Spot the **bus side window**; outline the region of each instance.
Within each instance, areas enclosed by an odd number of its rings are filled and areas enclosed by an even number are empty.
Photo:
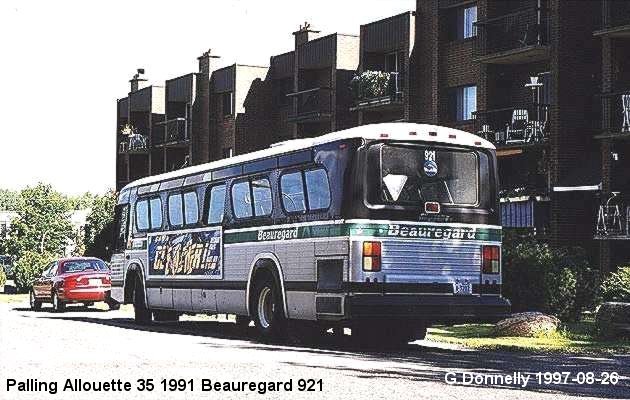
[[[116,223],[115,230],[114,253],[122,253],[125,249],[128,236],[128,225],[129,207],[128,203],[123,205],[119,205],[116,207],[115,218]]]
[[[286,212],[291,213],[302,212],[306,212],[304,185],[301,172],[295,172],[282,175],[280,180],[282,203]]]
[[[329,183],[327,174],[324,169],[317,169],[305,171],[305,178],[309,208],[309,211],[324,210],[329,208],[331,201],[331,196]]]
[[[207,218],[206,222],[210,225],[222,223],[224,216],[225,203],[226,185],[222,184],[210,188],[208,193],[207,204],[206,202],[208,208],[207,213]]]
[[[180,193],[168,195],[168,218],[169,224],[173,227],[181,227],[183,224],[182,197]]]
[[[183,194],[184,202],[184,209],[185,225],[196,225],[199,221],[199,208],[197,194],[194,190]]]
[[[250,181],[242,181],[232,185],[232,200],[234,215],[238,218],[247,218],[252,217],[253,213],[252,206],[252,202],[250,192]]]
[[[253,180],[251,184],[254,202],[254,213],[256,217],[267,216],[271,215],[273,209],[273,205],[271,187],[269,180],[265,178],[261,178],[263,179]]]
[[[135,209],[137,230],[141,231],[145,231],[149,230],[149,213],[148,200],[141,200],[136,203]]]
[[[163,219],[162,212],[162,203],[161,198],[157,197],[150,200],[150,210],[151,230],[157,230],[161,228]]]

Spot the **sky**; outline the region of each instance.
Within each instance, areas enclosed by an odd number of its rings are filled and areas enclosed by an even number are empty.
[[[197,57],[209,48],[221,57],[219,67],[236,63],[268,66],[270,56],[293,50],[293,33],[306,21],[324,34],[338,32],[358,35],[360,25],[415,9],[415,0],[280,0],[132,1],[1,0],[0,5],[0,74],[2,81],[0,96],[0,188],[18,189],[41,182],[52,184],[59,191],[69,194],[88,192],[101,193],[115,186],[115,161],[116,99],[125,97],[129,90],[129,80],[137,68],[145,68],[147,80],[157,85],[168,79],[197,71]]]

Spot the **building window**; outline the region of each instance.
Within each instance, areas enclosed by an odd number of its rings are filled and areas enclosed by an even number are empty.
[[[475,23],[477,20],[477,5],[467,7],[454,9],[450,15],[450,23],[449,36],[452,41],[458,40],[462,40],[474,37],[477,35]]]
[[[227,93],[222,93],[221,98],[222,96],[222,115],[225,116],[229,116],[233,115],[233,93],[231,92],[225,92]]]
[[[222,154],[223,152],[223,158],[229,158],[233,157],[233,149],[230,147],[226,148],[224,148]]]
[[[448,97],[448,114],[451,121],[464,121],[474,119],[474,114],[477,110],[477,97],[476,86],[472,85],[470,86],[463,86],[452,89]]]

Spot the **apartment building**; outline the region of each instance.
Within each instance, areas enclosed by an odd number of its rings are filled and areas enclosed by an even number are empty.
[[[198,58],[200,71],[167,80],[163,86],[149,85],[142,75],[144,71],[140,70],[133,78],[128,96],[117,101],[117,159],[116,185],[117,189],[136,179],[255,150],[270,143],[270,122],[268,101],[267,86],[262,84],[268,72],[268,67],[251,66],[235,64],[221,69],[214,68],[217,57],[208,51]]]
[[[501,188],[501,214],[504,227],[531,231],[557,245],[579,244],[593,255],[598,255],[604,270],[629,258],[623,250],[630,239],[630,182],[627,177],[630,163],[630,97],[630,1],[621,0],[418,0],[416,10],[360,25],[358,36],[341,34],[323,35],[306,23],[295,32],[292,51],[270,57],[269,68],[236,64],[220,69],[213,68],[217,58],[208,52],[199,58],[199,72],[167,81],[164,88],[149,86],[139,77],[132,81],[132,92],[118,103],[118,132],[133,122],[133,134],[146,135],[147,148],[131,145],[130,135],[119,135],[118,183],[122,183],[144,174],[160,172],[264,148],[275,142],[317,135],[367,123],[405,121],[439,124],[468,131],[490,140],[497,146]]]
[[[596,39],[601,41],[602,78],[599,99],[601,106],[601,126],[596,131],[596,138],[599,142],[601,150],[601,166],[602,188],[599,206],[596,210],[594,235],[600,246],[600,263],[605,271],[628,260],[628,251],[630,244],[630,148],[630,84],[630,1],[602,0],[601,19],[593,34]]]
[[[501,208],[503,225],[507,227],[532,229],[555,244],[582,243],[593,248],[591,212],[595,207],[599,178],[597,170],[599,152],[594,151],[593,127],[599,120],[599,112],[594,105],[594,95],[599,85],[601,66],[600,48],[592,33],[598,23],[601,7],[597,2],[546,0],[493,1],[421,0],[417,4],[417,27],[416,50],[426,58],[412,65],[418,77],[412,98],[412,119],[456,127],[479,135],[495,143],[498,149],[501,187]]]

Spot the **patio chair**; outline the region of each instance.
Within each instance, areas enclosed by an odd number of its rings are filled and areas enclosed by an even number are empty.
[[[516,109],[513,110],[511,122],[507,124],[506,129],[506,144],[517,143],[525,143],[530,139],[528,134],[531,130],[529,123],[529,115],[527,109]]]

